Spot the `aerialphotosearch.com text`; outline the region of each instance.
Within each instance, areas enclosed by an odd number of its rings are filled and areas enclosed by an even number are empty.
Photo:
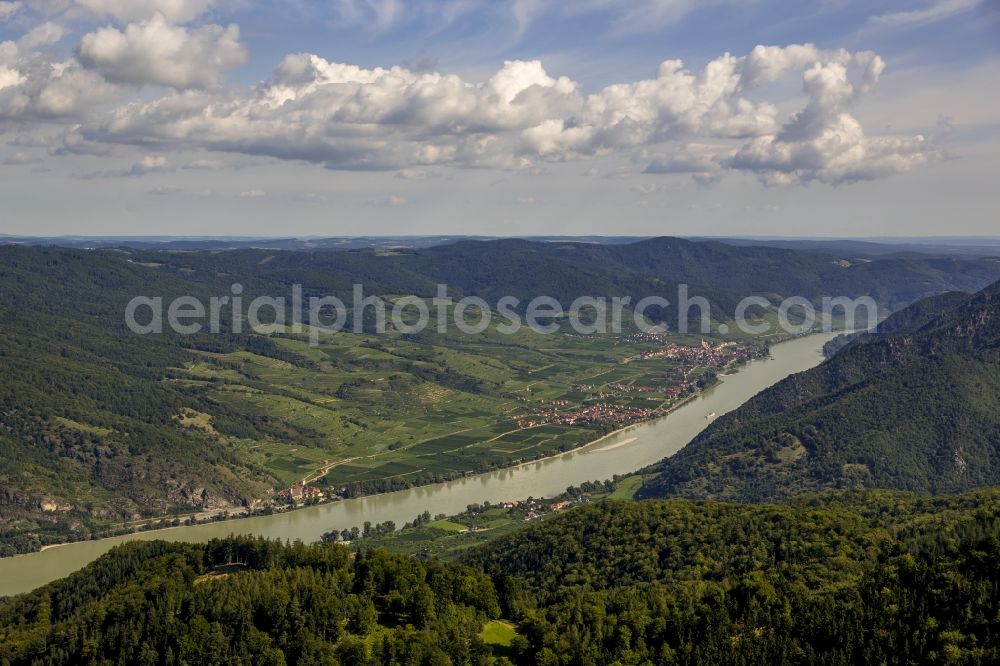
[[[292,285],[290,296],[258,296],[246,299],[242,284],[233,284],[228,293],[205,300],[189,295],[167,299],[162,296],[136,296],[125,306],[125,323],[131,331],[139,335],[162,334],[166,329],[182,335],[252,332],[306,334],[312,346],[320,344],[323,336],[345,331],[382,334],[390,330],[405,334],[419,334],[432,326],[437,333],[446,334],[452,327],[465,334],[479,334],[493,326],[500,334],[513,335],[525,327],[539,334],[553,334],[567,326],[580,335],[618,334],[630,321],[641,333],[667,333],[666,314],[671,312],[676,333],[732,334],[730,322],[745,335],[766,335],[780,331],[794,335],[814,330],[818,322],[829,333],[837,316],[847,330],[870,329],[877,323],[878,311],[875,301],[869,297],[823,297],[818,306],[805,297],[792,296],[776,304],[759,295],[744,297],[730,313],[715,317],[709,300],[701,296],[691,295],[687,284],[679,284],[674,300],[661,295],[596,297],[579,296],[566,306],[557,299],[543,294],[528,300],[506,295],[491,303],[478,296],[450,297],[447,284],[438,284],[435,296],[426,299],[415,295],[387,298],[365,294],[361,284],[354,284],[350,306],[334,295],[304,297],[302,285]],[[773,311],[776,317],[760,318],[763,311]]]

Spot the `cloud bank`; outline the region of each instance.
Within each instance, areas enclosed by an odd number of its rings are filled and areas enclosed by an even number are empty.
[[[185,24],[212,8],[210,0],[79,0],[76,9],[119,21],[83,35],[70,58],[53,62],[45,51],[67,34],[59,24],[46,21],[17,40],[0,43],[0,131],[44,122],[64,124],[62,143],[52,152],[100,154],[128,145],[165,154],[173,150],[210,150],[301,161],[333,169],[388,170],[415,175],[437,167],[514,169],[545,162],[586,161],[617,154],[644,162],[646,174],[689,174],[704,185],[732,173],[751,173],[770,186],[818,181],[833,184],[878,178],[917,167],[936,156],[930,141],[921,136],[868,136],[851,111],[878,82],[886,64],[876,53],[821,50],[812,45],[758,46],[745,55],[723,54],[696,70],[679,60],[663,60],[650,78],[618,83],[587,93],[572,79],[548,72],[540,61],[508,60],[484,81],[468,81],[452,74],[399,67],[369,69],[304,53],[286,55],[268,80],[247,88],[227,85],[228,74],[249,59],[237,25]],[[801,81],[802,102],[798,111],[782,115],[770,84],[792,77]]]

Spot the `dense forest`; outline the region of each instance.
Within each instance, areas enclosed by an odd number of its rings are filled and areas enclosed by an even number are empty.
[[[136,543],[123,546],[71,577],[0,605],[0,663],[82,664],[86,663],[153,664],[262,664],[409,663],[415,664],[482,663],[487,651],[477,634],[485,622],[500,615],[497,593],[490,578],[467,567],[421,562],[379,551],[352,556],[343,546],[288,544],[245,538],[233,538],[200,545],[169,544],[164,542]]]
[[[520,663],[582,664],[697,663],[710,664],[994,663],[1000,656],[997,629],[1000,536],[995,492],[974,496],[934,500],[888,494],[849,495],[790,505],[740,506],[710,502],[658,501],[601,504],[585,507],[493,543],[469,557],[489,570],[523,583],[528,609],[521,613]]]
[[[875,332],[852,341],[821,366],[785,379],[712,425],[683,450],[647,471],[655,473],[640,491],[640,497],[678,496],[761,501],[828,487],[872,487],[944,493],[1000,484],[1000,285],[994,285],[974,296],[949,295],[921,302],[892,316]]]
[[[607,501],[577,508],[471,551],[463,564],[418,559],[362,547],[355,553],[338,544],[289,545],[248,538],[231,538],[203,544],[134,543],[119,547],[76,574],[31,593],[0,602],[0,664],[12,664],[516,664],[995,663],[1000,657],[997,608],[1000,585],[1000,498],[994,490],[961,496],[930,498],[904,493],[850,492],[800,498],[790,503],[757,506],[680,500],[632,502]]]

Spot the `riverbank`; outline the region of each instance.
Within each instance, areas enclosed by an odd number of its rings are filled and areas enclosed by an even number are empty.
[[[709,424],[703,416],[714,411],[720,416],[738,407],[752,396],[789,375],[813,367],[823,360],[820,347],[830,336],[819,334],[771,346],[771,358],[753,361],[671,412],[654,420],[623,427],[581,447],[548,458],[458,480],[365,497],[332,502],[233,521],[220,521],[190,526],[180,526],[99,540],[75,542],[40,552],[0,559],[0,596],[27,591],[75,571],[118,544],[136,540],[169,539],[195,543],[236,533],[288,540],[316,541],[327,531],[362,525],[366,520],[376,524],[390,520],[401,525],[423,511],[453,515],[473,503],[513,501],[529,497],[551,497],[565,491],[566,487],[636,471],[675,453]],[[586,455],[598,443],[614,444],[634,436],[634,440],[615,449],[614,455]]]
[[[0,559],[35,554],[50,548],[77,543],[138,535],[200,525],[227,523],[284,512],[289,512],[347,500],[380,496],[412,489],[457,481],[506,469],[513,469],[542,462],[585,449],[636,426],[664,418],[719,384],[724,373],[738,372],[747,362],[743,362],[720,370],[718,376],[702,388],[671,403],[668,407],[660,406],[647,417],[633,420],[593,439],[585,440],[563,450],[541,454],[536,457],[517,460],[511,464],[453,473],[446,476],[445,481],[427,481],[415,480],[397,488],[373,492],[361,492],[344,497],[325,497],[303,503],[270,505],[260,508],[234,507],[230,509],[212,509],[137,520],[114,527],[58,542],[43,543],[37,550],[3,556]],[[327,470],[338,464],[343,464],[355,459],[349,459],[336,462],[326,466]]]
[[[400,475],[383,477],[375,482],[320,488],[307,499],[293,495],[291,490],[284,491],[293,502],[275,501],[275,497],[255,500],[248,506],[181,511],[122,522],[100,521],[94,525],[81,518],[81,527],[70,531],[53,531],[42,535],[33,543],[20,543],[20,552],[0,555],[0,558],[35,553],[54,546],[128,536],[175,528],[235,521],[344,500],[375,496],[459,480],[543,461],[589,447],[638,424],[654,421],[672,413],[720,383],[720,377],[737,371],[777,342],[769,340],[747,356],[710,369],[710,373],[691,385],[692,393],[685,395],[662,396],[660,403],[642,415],[630,414],[629,421],[612,426],[607,423],[589,423],[577,429],[577,433],[541,450],[512,460],[481,459],[477,462],[473,456],[465,469],[446,470],[432,476],[422,475],[414,476]],[[338,465],[345,465],[359,459],[349,458],[335,461],[325,461],[323,466],[306,474],[299,483],[303,486],[316,481]],[[502,434],[507,435],[531,429],[522,428]],[[544,427],[550,420],[531,427]],[[379,453],[364,458],[376,458]],[[612,430],[601,433],[610,426]]]

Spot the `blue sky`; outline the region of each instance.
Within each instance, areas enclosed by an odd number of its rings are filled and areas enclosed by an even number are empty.
[[[346,0],[274,3],[216,0],[25,0],[0,4],[0,234],[144,234],[335,235],[383,233],[820,235],[824,236],[996,234],[1000,199],[1000,91],[1000,6],[993,0],[931,0],[926,2],[597,0],[555,3],[536,0]]]

